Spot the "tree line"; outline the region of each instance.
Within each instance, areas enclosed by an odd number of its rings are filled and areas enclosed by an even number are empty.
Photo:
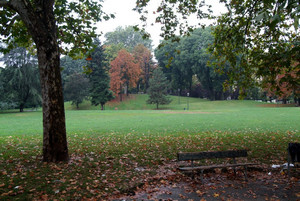
[[[150,86],[150,81],[153,71],[159,66],[161,67],[160,72],[162,77],[166,77],[169,83],[166,88],[168,94],[183,96],[188,94],[192,97],[206,98],[212,100],[237,99],[241,90],[238,85],[224,89],[224,84],[229,78],[229,71],[230,65],[228,62],[223,69],[223,73],[219,73],[208,65],[216,61],[208,51],[209,46],[213,43],[214,39],[211,28],[201,29],[197,29],[187,37],[181,37],[178,42],[167,41],[162,45],[154,50],[155,56],[157,63],[153,60],[151,40],[143,40],[142,35],[134,30],[132,26],[123,28],[119,26],[114,32],[110,32],[105,35],[107,41],[102,45],[98,38],[94,40],[95,49],[85,58],[75,60],[68,56],[61,57],[61,71],[65,101],[71,101],[74,106],[78,109],[80,104],[86,99],[90,100],[93,105],[100,105],[103,111],[105,103],[117,97],[121,102],[124,95],[128,96],[129,93],[147,93]],[[6,67],[1,69],[0,74],[0,82],[1,98],[0,109],[18,108],[22,112],[25,107],[36,107],[41,105],[41,89],[38,75],[38,65],[36,56],[33,56],[24,48],[19,47],[2,56],[1,60]],[[279,96],[269,87],[262,88],[253,86],[252,88],[248,89],[246,99],[253,99],[268,100],[276,98],[282,99],[284,103],[291,98],[294,98],[294,91],[285,86],[281,86],[281,90],[282,94]],[[157,103],[164,104],[169,103],[165,100]],[[147,103],[152,103],[151,99]]]
[[[93,105],[100,105],[103,110],[105,103],[115,98],[120,98],[121,102],[123,93],[127,95],[131,92],[137,93],[141,91],[145,92],[149,86],[150,75],[154,69],[153,57],[151,53],[151,40],[142,40],[142,35],[134,31],[133,27],[119,28],[114,32],[106,34],[107,40],[103,46],[98,39],[93,40],[95,48],[86,56],[84,56],[80,59],[74,59],[68,56],[61,57],[61,74],[65,101],[70,101],[78,108],[80,103],[85,99],[89,99]],[[41,105],[41,89],[38,74],[38,65],[37,58],[31,54],[24,48],[17,47],[6,54],[0,60],[4,62],[5,68],[0,68],[1,109],[20,108],[21,113],[25,107],[35,107]]]

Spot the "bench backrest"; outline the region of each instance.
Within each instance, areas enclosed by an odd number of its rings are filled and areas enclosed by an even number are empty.
[[[231,150],[227,151],[223,151],[205,152],[194,152],[178,153],[177,156],[179,161],[192,160],[210,159],[213,158],[230,158],[243,157],[247,157],[247,150]]]

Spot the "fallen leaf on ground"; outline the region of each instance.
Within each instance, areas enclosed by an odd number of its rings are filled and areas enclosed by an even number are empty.
[[[219,197],[220,195],[221,194],[215,193],[214,192],[214,197]]]

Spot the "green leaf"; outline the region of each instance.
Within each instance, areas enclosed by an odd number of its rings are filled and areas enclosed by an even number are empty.
[[[266,11],[265,13],[264,11],[259,14],[259,15],[255,17],[255,21],[258,22],[262,21],[265,17],[266,15]]]
[[[299,17],[297,16],[295,16],[294,21],[294,27],[297,32],[299,25]]]

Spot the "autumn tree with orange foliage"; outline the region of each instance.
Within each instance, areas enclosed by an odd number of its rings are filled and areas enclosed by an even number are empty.
[[[155,67],[153,60],[153,55],[152,55],[150,50],[142,44],[136,45],[133,51],[133,54],[137,63],[139,66],[141,70],[140,78],[138,82],[138,89],[139,91],[140,85],[143,85],[143,89],[145,93],[148,88],[149,88],[149,81],[151,74],[153,71]]]
[[[128,95],[128,90],[131,86],[131,88],[136,87],[137,82],[139,78],[141,71],[139,65],[135,63],[135,59],[134,58],[129,52],[124,49],[123,49],[118,52],[118,56],[111,62],[110,77],[111,75],[110,86],[111,90],[113,91],[116,97],[118,96],[120,97],[120,101],[122,101],[122,94],[124,88],[124,90],[126,95]]]

